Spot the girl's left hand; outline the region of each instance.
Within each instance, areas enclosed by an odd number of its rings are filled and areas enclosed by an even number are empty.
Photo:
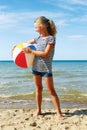
[[[33,50],[28,47],[25,48],[23,48],[23,51],[26,53],[31,53],[32,51]]]

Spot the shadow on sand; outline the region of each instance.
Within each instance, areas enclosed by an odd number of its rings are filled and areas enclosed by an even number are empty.
[[[84,109],[78,110],[76,110],[72,112],[70,112],[69,108],[68,110],[64,110],[66,111],[62,113],[63,115],[68,117],[76,115],[80,116],[81,115],[87,115],[87,109],[82,110]],[[44,116],[51,115],[55,115],[57,113],[55,112],[45,112],[40,115]]]

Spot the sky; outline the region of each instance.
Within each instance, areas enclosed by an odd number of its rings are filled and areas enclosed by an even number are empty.
[[[0,0],[0,60],[12,60],[12,56],[11,53],[12,47],[17,44],[22,42],[26,42],[27,40],[31,40],[39,35],[35,30],[34,25],[34,21],[37,17],[42,16],[44,16],[48,18],[53,20],[55,22],[57,30],[56,41],[56,46],[55,51],[54,60],[87,60],[87,0],[34,0],[36,1],[30,0]]]

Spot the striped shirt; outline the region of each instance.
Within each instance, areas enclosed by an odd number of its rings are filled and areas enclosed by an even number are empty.
[[[52,73],[52,60],[54,55],[55,43],[55,37],[54,36],[50,36],[44,39],[43,40],[41,36],[39,36],[36,40],[35,38],[35,42],[37,45],[36,49],[37,47],[37,51],[43,51],[44,52],[47,45],[50,44],[54,44],[54,45],[51,51],[48,56],[44,58],[45,57],[37,56],[35,54],[35,57],[32,69],[35,71],[41,72],[45,72]]]

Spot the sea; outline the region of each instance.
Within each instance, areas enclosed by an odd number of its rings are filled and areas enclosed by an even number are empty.
[[[15,65],[13,61],[0,61],[0,108],[28,108],[26,107],[32,108],[36,107],[35,93],[36,91],[33,79],[32,70],[32,68],[23,69]],[[84,108],[85,106],[87,109],[87,61],[69,61],[63,61],[57,60],[52,62],[53,72],[54,86],[60,100],[61,108],[69,108],[80,107]],[[54,108],[54,106],[51,100],[51,96],[49,94],[47,90],[46,85],[43,77],[43,98],[42,107],[45,108]]]

